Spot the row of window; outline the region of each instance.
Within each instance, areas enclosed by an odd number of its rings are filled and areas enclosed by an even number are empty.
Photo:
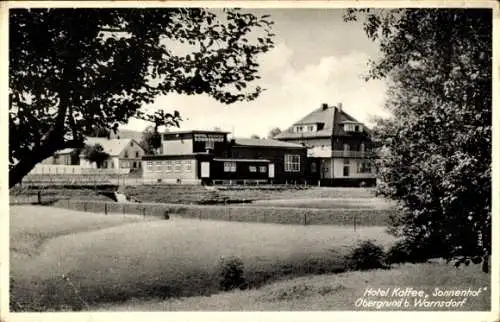
[[[141,162],[139,161],[128,161],[120,160],[120,168],[141,168]],[[115,163],[111,160],[107,160],[102,162],[102,168],[115,168]]]
[[[146,168],[150,171],[173,172],[181,172],[183,171],[188,172],[192,172],[192,160],[167,160],[165,161],[148,161],[146,164]]]
[[[357,173],[371,173],[372,171],[372,167],[370,162],[366,161],[358,161],[357,164]],[[350,161],[349,159],[344,159],[344,176],[348,176],[349,171]],[[315,162],[311,163],[311,173],[316,173],[317,171],[317,165]]]
[[[316,125],[297,125],[299,126],[295,126],[295,132],[299,133],[306,132],[315,132],[317,128]]]
[[[236,172],[237,164],[236,162],[224,162],[224,172]],[[253,173],[257,173],[257,169],[260,173],[267,173],[267,166],[260,166],[258,167],[254,165],[250,165],[249,168],[249,172]]]
[[[344,144],[343,147],[343,151],[350,151],[351,147],[349,144]],[[324,149],[328,146],[324,145],[310,145],[309,147],[311,148],[320,147],[322,149]],[[365,152],[365,144],[363,143],[361,143],[358,151]]]
[[[344,131],[349,132],[362,132],[363,130],[363,129],[362,125],[356,124],[344,124]]]
[[[357,172],[360,173],[370,173],[371,171],[371,163],[367,161],[359,161],[356,163],[357,167]],[[350,164],[350,160],[348,159],[344,159],[344,166],[349,166]]]
[[[343,148],[344,146],[344,149],[342,150],[346,151],[350,151],[351,146],[348,144],[344,144]],[[366,144],[362,143],[361,142],[359,151],[364,152],[365,150],[365,145]]]
[[[129,156],[128,151],[125,151],[124,154],[124,158],[128,158]],[[137,150],[135,153],[135,157],[138,158],[140,158],[140,154]]]

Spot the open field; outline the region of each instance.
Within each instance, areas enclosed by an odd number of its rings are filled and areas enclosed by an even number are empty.
[[[37,194],[40,190],[43,201],[52,201],[69,199],[106,200],[111,200],[98,192],[118,190],[135,200],[144,202],[190,204],[245,203],[264,200],[286,200],[329,199],[339,200],[350,199],[369,202],[375,200],[381,203],[382,199],[374,198],[373,190],[369,188],[333,188],[306,186],[249,186],[245,187],[237,186],[206,187],[194,185],[174,185],[170,184],[142,185],[115,186],[109,185],[86,186],[77,184],[70,186],[55,186],[57,185],[34,187],[30,186],[16,187],[10,189],[10,203],[29,203],[37,201]]]
[[[331,226],[302,226],[214,221],[175,218],[170,220],[150,220],[137,216],[109,216],[87,213],[79,213],[46,207],[14,206],[11,210],[11,293],[14,310],[80,310],[106,302],[117,302],[135,298],[163,298],[185,296],[208,295],[217,292],[216,267],[221,257],[236,256],[242,259],[245,269],[245,276],[250,287],[258,287],[275,280],[299,275],[342,271],[344,267],[344,255],[361,240],[372,239],[388,247],[395,240],[385,233],[384,227],[361,227],[355,232],[350,228]]]
[[[385,226],[394,210],[384,205],[366,203],[362,208],[344,203],[339,207],[325,198],[324,203],[317,201],[306,205],[311,206],[319,205],[323,208],[297,207],[288,207],[285,201],[278,206],[250,204],[226,205],[200,205],[167,203],[124,203],[83,200],[61,200],[53,204],[54,207],[66,208],[79,211],[115,214],[130,213],[164,218],[165,214],[188,218],[231,221],[307,225],[326,225],[359,226]]]
[[[350,311],[364,309],[355,305],[356,300],[362,296],[367,287],[389,289],[412,287],[419,290],[424,290],[429,296],[428,300],[448,300],[452,297],[439,298],[431,296],[436,287],[449,290],[454,289],[463,289],[482,290],[477,297],[469,296],[462,309],[451,309],[457,311],[489,311],[491,294],[490,286],[490,275],[482,273],[477,265],[455,269],[453,265],[440,262],[433,262],[420,264],[406,264],[394,267],[390,270],[376,270],[360,272],[351,272],[300,277],[267,285],[255,290],[235,291],[205,296],[199,296],[179,299],[155,300],[144,301],[135,299],[118,305],[108,304],[95,307],[96,311],[195,311],[199,310],[208,311],[268,311],[293,310],[297,311],[322,310],[343,310]],[[437,311],[441,308],[428,308],[415,306],[412,298],[408,297],[411,306],[408,310],[424,310]],[[366,297],[375,300],[382,300],[384,297]],[[391,310],[383,307],[382,311]],[[373,306],[370,310],[376,310]]]
[[[324,198],[353,198],[357,199],[374,198],[373,189],[367,188],[331,188],[308,186],[252,186],[223,186],[206,188],[201,186],[177,185],[141,185],[137,186],[129,186],[119,189],[124,193],[142,202],[175,203],[192,204],[207,203],[212,201],[219,202],[235,202],[276,199],[282,199],[291,200],[295,199]]]
[[[252,205],[262,206],[283,207],[307,208],[326,209],[373,209],[382,210],[393,209],[395,205],[381,198],[355,198],[351,197],[335,198],[319,198],[314,198],[275,199],[262,200],[258,200],[252,203]]]
[[[36,206],[12,206],[10,209],[10,225],[11,245],[10,243],[11,256],[15,261],[18,256],[21,258],[30,258],[38,255],[42,245],[47,241],[61,236],[80,233],[107,228],[140,221],[143,222],[143,218],[134,215],[114,216],[104,216],[100,214],[85,213],[64,209],[52,208]],[[156,218],[148,218],[148,220],[153,220]]]

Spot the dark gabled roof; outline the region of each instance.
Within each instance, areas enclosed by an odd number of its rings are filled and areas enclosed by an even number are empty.
[[[363,124],[347,113],[345,111],[334,106],[329,106],[326,108],[322,106],[307,115],[303,118],[296,122],[290,127],[281,133],[274,137],[274,139],[282,140],[293,139],[321,138],[335,136],[343,136],[360,135],[358,134],[353,134],[345,132],[343,126],[339,126],[344,123],[358,123],[362,125],[365,133],[369,134],[370,133],[369,129]],[[306,125],[309,124],[323,124],[323,128],[321,130],[313,132],[302,132],[298,133],[293,131],[294,127],[300,125]]]
[[[295,123],[290,127],[273,138],[276,139],[295,139],[306,138],[325,137],[329,137],[332,135],[333,127],[333,123],[335,108],[331,107],[323,108],[325,107],[320,107],[307,115]],[[321,130],[314,132],[307,132],[299,133],[293,132],[294,127],[303,124],[323,124],[323,128]]]
[[[249,146],[268,147],[272,147],[295,148],[305,148],[305,147],[299,144],[285,142],[277,140],[271,139],[254,139],[240,138],[236,138],[234,139],[236,147],[237,146]]]
[[[333,133],[334,136],[359,136],[360,134],[356,132],[352,133],[346,132],[345,133],[344,128],[342,125],[347,123],[347,124],[351,123],[359,124],[363,127],[363,131],[365,134],[369,134],[369,132],[368,128],[364,124],[360,122],[350,115],[343,110],[338,110],[337,108],[337,112],[335,116],[335,125]]]

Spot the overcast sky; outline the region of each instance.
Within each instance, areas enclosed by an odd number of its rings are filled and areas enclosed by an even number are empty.
[[[267,89],[260,97],[253,101],[228,105],[222,104],[204,95],[195,96],[175,95],[160,96],[148,109],[160,108],[175,109],[179,111],[184,120],[181,125],[181,130],[220,128],[234,133],[238,137],[248,137],[252,134],[266,136],[270,129],[277,126],[284,130],[296,121],[324,103],[332,105],[342,102],[345,110],[360,121],[369,123],[371,115],[384,115],[383,107],[385,84],[381,81],[365,81],[363,77],[367,72],[367,63],[370,58],[376,58],[378,54],[377,46],[366,37],[360,23],[347,23],[342,20],[343,9],[262,9],[255,12],[259,14],[269,13],[274,22],[273,31],[276,35],[275,40],[276,47],[271,51],[262,55],[260,70],[261,79],[259,85]],[[133,118],[125,128],[142,131],[148,123]]]

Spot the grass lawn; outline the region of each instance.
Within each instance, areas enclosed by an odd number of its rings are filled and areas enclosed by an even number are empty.
[[[134,215],[112,216],[104,216],[100,214],[86,213],[64,209],[35,206],[10,206],[10,240],[11,260],[15,261],[17,257],[24,258],[29,258],[38,255],[44,242],[61,236],[97,230],[139,221],[144,221],[145,219]],[[149,218],[146,220],[154,220],[154,218]]]
[[[351,272],[301,277],[274,283],[255,290],[235,291],[218,294],[160,301],[156,300],[143,301],[139,300],[133,300],[117,305],[104,305],[94,307],[98,311],[195,311],[199,310],[208,311],[278,311],[295,310],[299,311],[314,310],[330,311],[337,310],[363,310],[363,307],[356,307],[355,303],[357,299],[361,298],[367,287],[389,289],[412,287],[418,290],[424,290],[429,296],[428,300],[448,300],[452,297],[439,298],[431,296],[436,286],[445,289],[465,289],[470,288],[474,290],[485,287],[477,297],[468,297],[463,308],[457,310],[468,311],[489,311],[491,294],[490,289],[490,275],[482,273],[479,266],[474,265],[457,269],[452,265],[441,262],[420,264],[406,264],[395,267],[390,270],[376,270],[360,272]],[[438,308],[426,308],[415,306],[413,300],[408,297],[411,303],[409,310],[441,310]],[[383,297],[366,297],[368,299],[383,300]],[[384,307],[383,311],[390,310]]]
[[[244,262],[246,279],[255,287],[280,278],[323,272],[333,272],[343,269],[343,256],[361,240],[373,239],[386,246],[393,242],[393,238],[386,234],[384,227],[360,227],[354,232],[351,227],[328,226],[303,226],[230,222],[175,218],[170,220],[147,220],[139,216],[103,215],[43,207],[20,207],[11,207],[11,295],[18,310],[85,309],[98,303],[123,301],[132,298],[209,295],[216,291],[216,267],[221,257],[238,256]]]
[[[348,209],[393,209],[395,204],[380,198],[307,198],[301,197],[303,198],[285,199],[278,199],[258,200],[252,203],[252,205],[282,207],[312,208],[327,209],[337,209],[341,208]]]

